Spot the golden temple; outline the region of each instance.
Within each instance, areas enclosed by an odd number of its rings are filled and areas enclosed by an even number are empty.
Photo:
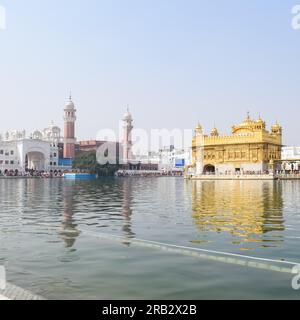
[[[226,174],[245,173],[265,173],[274,169],[274,163],[281,158],[282,136],[282,127],[277,123],[272,126],[270,132],[266,128],[266,123],[260,117],[256,120],[251,119],[249,113],[246,118],[241,124],[232,126],[232,131],[231,135],[220,135],[216,127],[211,131],[210,135],[205,135],[200,124],[196,127],[192,143],[192,164],[189,168],[193,168],[195,174],[199,175],[207,173]]]

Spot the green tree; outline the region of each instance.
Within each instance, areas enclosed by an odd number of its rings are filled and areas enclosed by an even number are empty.
[[[119,169],[119,165],[113,165],[108,163],[104,165],[100,165],[97,161],[96,156],[96,151],[88,151],[90,152],[85,152],[80,154],[76,156],[73,162],[73,169],[86,170],[87,170],[91,173],[97,173],[99,177],[100,176],[113,176],[118,169]]]

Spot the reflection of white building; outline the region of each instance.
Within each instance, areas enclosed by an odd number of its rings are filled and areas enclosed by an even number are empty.
[[[293,147],[284,147],[283,146],[281,155],[282,163],[282,170],[289,171],[296,171],[300,170],[300,147],[296,147],[292,146]]]
[[[45,171],[59,169],[58,165],[59,157],[59,149],[58,144],[61,140],[60,129],[52,123],[49,127],[41,131],[36,130],[26,137],[26,131],[13,131],[7,132],[2,136],[0,136],[0,169],[3,174],[6,171],[17,170],[22,173],[27,169],[31,169],[40,171],[44,170]]]

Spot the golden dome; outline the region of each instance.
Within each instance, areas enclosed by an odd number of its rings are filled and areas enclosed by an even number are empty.
[[[195,129],[198,130],[202,130],[202,127],[199,122],[197,126]]]
[[[217,128],[213,128],[211,131],[211,136],[218,136],[219,134]]]
[[[201,125],[200,124],[199,122],[197,126],[195,129],[195,135],[198,135],[203,133],[203,130]]]
[[[264,129],[266,128],[266,124],[264,120],[260,119],[262,118],[260,116],[259,119],[255,121],[256,127],[256,128],[260,129]]]
[[[247,118],[242,122],[240,126],[248,126],[254,123],[254,122],[251,118],[249,114],[249,111],[247,114]]]
[[[246,118],[241,124],[233,126],[232,129],[232,133],[234,134],[238,133],[242,133],[253,132],[253,131],[255,127],[255,121],[250,118],[249,111]]]
[[[273,130],[271,131],[276,133],[281,131],[282,129],[282,128],[276,121],[276,124],[272,125],[271,129]]]

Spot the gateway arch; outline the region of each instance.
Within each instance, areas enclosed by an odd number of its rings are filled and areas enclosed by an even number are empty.
[[[28,139],[21,142],[18,147],[21,155],[20,163],[21,167],[25,170],[27,169],[31,169],[39,171],[48,171],[50,163],[50,144],[44,141],[32,139]]]
[[[31,151],[27,153],[25,157],[25,169],[31,169],[39,171],[45,171],[47,166],[45,160],[46,158],[44,153],[35,151]]]

